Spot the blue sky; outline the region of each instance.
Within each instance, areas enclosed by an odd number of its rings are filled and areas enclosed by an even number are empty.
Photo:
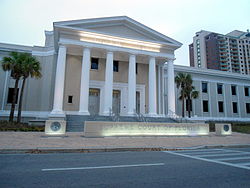
[[[52,30],[53,22],[60,21],[89,18],[126,15],[182,43],[182,47],[176,51],[176,59],[175,64],[185,65],[189,65],[188,45],[192,42],[192,38],[197,31],[204,30],[213,31],[219,33],[226,34],[235,29],[245,31],[250,28],[250,0],[159,0],[0,0],[0,43],[11,43],[15,44],[44,46],[44,30]]]

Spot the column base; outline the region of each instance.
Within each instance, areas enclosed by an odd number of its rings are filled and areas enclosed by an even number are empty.
[[[159,114],[155,113],[149,113],[148,112],[147,117],[159,117]]]
[[[90,115],[89,111],[80,111],[79,110],[78,115]]]
[[[58,110],[52,110],[50,114],[47,116],[50,118],[65,118],[66,116],[64,111]]]
[[[167,117],[172,118],[178,118],[179,116],[172,112],[170,113],[168,113]]]
[[[125,115],[128,116],[136,116],[136,113],[132,112],[129,112]]]
[[[110,116],[111,115],[110,112],[104,111],[106,112],[101,112],[100,115],[105,116]]]

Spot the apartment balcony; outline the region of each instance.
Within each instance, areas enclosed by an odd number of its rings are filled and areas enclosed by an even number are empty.
[[[230,69],[228,67],[222,66],[220,67],[222,71],[228,71]]]
[[[228,61],[228,59],[224,59],[220,58],[220,62],[224,62],[224,63]]]
[[[222,50],[227,49],[227,46],[225,45],[219,45],[219,48]]]
[[[238,57],[238,54],[236,53],[231,53],[231,57]]]
[[[228,51],[224,49],[219,49],[219,52],[222,53],[228,53]]]
[[[232,50],[237,49],[238,49],[237,46],[238,45],[230,45],[230,47]]]

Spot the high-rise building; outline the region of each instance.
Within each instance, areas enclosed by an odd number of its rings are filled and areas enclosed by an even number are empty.
[[[201,68],[213,69],[218,70],[238,73],[243,74],[250,74],[250,34],[248,29],[246,32],[235,30],[225,35],[212,32],[208,31],[200,30],[202,31],[197,32],[193,39],[193,43],[189,45],[190,66]]]

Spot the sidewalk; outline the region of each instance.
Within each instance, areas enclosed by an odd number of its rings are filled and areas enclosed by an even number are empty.
[[[73,133],[68,133],[64,136],[60,137],[55,137],[47,136],[42,132],[0,132],[0,150],[3,154],[3,151],[33,150],[74,150],[101,150],[99,151],[108,150],[120,150],[124,149],[133,150],[140,149],[144,148],[145,150],[170,149],[193,148],[211,146],[209,147],[218,146],[229,146],[240,145],[238,146],[249,145],[250,147],[250,134],[233,133],[231,136],[217,136],[213,133],[208,136],[199,136],[195,137],[181,136],[157,137],[117,137],[95,138],[87,138],[83,137],[81,132]]]

